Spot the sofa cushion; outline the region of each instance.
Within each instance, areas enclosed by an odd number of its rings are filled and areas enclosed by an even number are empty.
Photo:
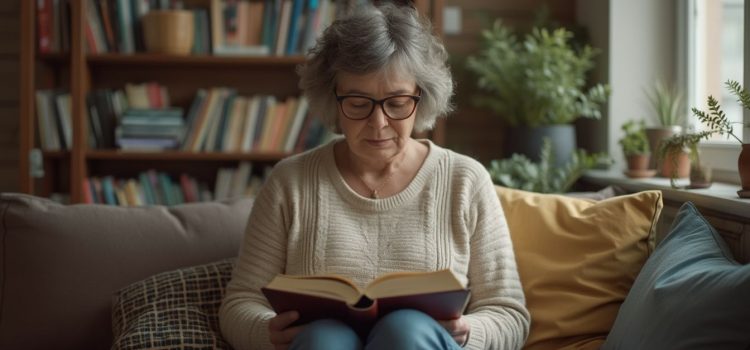
[[[596,349],[603,343],[630,288],[651,251],[654,232],[662,206],[661,191],[649,191],[614,197],[600,201],[556,195],[541,194],[497,187],[510,230],[522,285],[526,296],[526,302],[532,318],[530,334],[525,349]]]
[[[157,206],[130,208],[99,205],[61,205],[45,199],[19,194],[0,194],[0,220],[2,279],[0,294],[0,349],[108,349],[112,343],[111,312],[112,297],[116,291],[147,276],[181,267],[197,265],[237,255],[252,202],[249,198],[225,204],[217,202],[189,204],[172,207]]]
[[[750,265],[742,265],[734,260],[729,249],[720,236],[691,203],[685,203],[681,208],[669,233],[646,263],[621,308],[615,323],[602,349],[750,349]]]
[[[134,283],[118,292],[112,305],[112,322],[114,337],[113,350],[138,349],[162,349],[166,348],[181,349],[205,348],[216,349],[232,349],[223,338],[219,326],[218,313],[225,291],[225,287],[231,277],[235,258],[202,265],[164,272]]]

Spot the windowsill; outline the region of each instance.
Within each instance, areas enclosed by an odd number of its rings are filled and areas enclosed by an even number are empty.
[[[601,186],[616,185],[630,192],[649,190],[661,190],[665,199],[681,202],[690,201],[697,205],[738,216],[750,218],[750,199],[739,198],[737,192],[741,187],[737,185],[718,182],[714,182],[710,188],[704,189],[675,189],[671,188],[669,179],[660,177],[644,178],[635,179],[627,177],[620,172],[612,170],[591,170],[582,175],[585,181]],[[677,179],[677,185],[684,186],[688,184],[689,179]]]

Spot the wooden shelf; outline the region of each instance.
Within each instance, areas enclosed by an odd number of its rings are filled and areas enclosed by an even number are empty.
[[[68,63],[70,60],[70,53],[44,53],[38,55],[37,58],[39,61],[55,64],[59,64]]]
[[[70,152],[68,151],[44,151],[42,152],[44,160],[45,159],[64,159],[70,157]]]
[[[89,160],[120,160],[124,161],[145,160],[176,161],[244,161],[275,162],[291,154],[287,153],[273,152],[232,153],[222,152],[192,152],[174,151],[152,152],[144,151],[140,152],[136,151],[104,150],[86,151],[86,158]]]
[[[131,178],[150,168],[172,176],[185,173],[212,186],[216,181],[218,168],[238,167],[238,162],[246,161],[259,164],[254,170],[258,175],[277,162],[292,154],[283,152],[184,152],[178,151],[142,152],[111,149],[89,149],[89,110],[87,100],[88,94],[99,89],[121,89],[129,83],[154,82],[168,88],[170,104],[187,110],[195,99],[196,91],[218,86],[232,88],[241,96],[268,95],[282,99],[300,95],[296,66],[305,62],[305,56],[249,56],[175,55],[147,53],[122,54],[118,53],[88,54],[85,32],[87,28],[87,7],[95,2],[84,0],[70,0],[70,46],[68,52],[45,54],[38,52],[36,1],[19,1],[21,27],[19,59],[20,82],[19,91],[20,187],[22,192],[47,196],[53,193],[68,193],[72,203],[84,202],[84,179],[93,176],[111,176],[122,179]],[[36,118],[36,92],[41,89],[62,89],[70,91],[70,124],[72,139],[69,151],[43,151],[44,177],[39,179],[32,177],[28,154],[39,146]],[[442,13],[442,0],[416,0],[422,13]],[[208,6],[212,1],[205,0],[189,0],[188,5]]]
[[[87,60],[90,65],[125,65],[148,66],[162,66],[167,65],[171,67],[180,67],[201,66],[208,67],[215,66],[219,67],[236,66],[245,66],[249,65],[258,66],[293,66],[304,62],[304,56],[224,56],[202,55],[186,55],[188,56],[175,55],[140,53],[134,54],[107,54],[91,55],[87,56]]]

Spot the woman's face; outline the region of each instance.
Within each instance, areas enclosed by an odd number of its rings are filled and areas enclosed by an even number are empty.
[[[353,120],[345,116],[340,105],[338,111],[338,121],[350,150],[358,157],[375,161],[382,161],[390,159],[403,151],[409,143],[415,120],[416,108],[408,118],[400,120],[394,120],[386,116],[380,104],[375,104],[371,114],[366,118],[359,120]],[[341,96],[357,95],[379,100],[398,95],[418,95],[419,92],[414,79],[410,76],[394,73],[388,73],[378,72],[366,74],[355,74],[340,72],[337,76],[336,95]],[[410,104],[412,100],[394,99],[385,102],[388,109],[397,110],[405,100]],[[350,104],[349,108],[357,108],[358,104]]]

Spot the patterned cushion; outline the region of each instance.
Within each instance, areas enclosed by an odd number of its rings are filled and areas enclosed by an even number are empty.
[[[165,272],[127,286],[116,294],[113,305],[112,314],[114,341],[112,349],[232,349],[221,336],[218,320],[218,310],[225,292],[224,288],[230,279],[235,259],[225,259],[217,262]]]

